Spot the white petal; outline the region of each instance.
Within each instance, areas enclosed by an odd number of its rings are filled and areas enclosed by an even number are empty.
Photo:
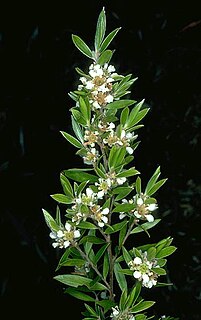
[[[80,236],[81,235],[79,230],[75,230],[74,233],[74,238],[79,238]]]
[[[133,154],[134,150],[130,147],[126,147],[126,151],[130,154]]]
[[[148,207],[148,210],[151,211],[153,211],[157,209],[157,206],[154,202],[152,205],[151,203]]]
[[[91,188],[87,188],[86,191],[86,193],[87,197],[91,197],[93,194],[93,190]],[[93,147],[91,150],[92,152]],[[94,153],[93,151],[92,153]]]
[[[98,224],[100,227],[104,227],[104,223],[102,222],[98,222]]]
[[[126,133],[125,130],[122,130],[121,135],[121,139],[125,137]]]
[[[139,279],[141,276],[141,272],[139,271],[135,271],[133,274],[134,278]]]
[[[142,216],[140,214],[139,215],[137,211],[134,211],[134,215],[138,218],[141,218]]]
[[[110,83],[114,81],[115,80],[111,77],[110,76],[107,80],[107,83]]]
[[[126,199],[122,199],[122,203],[128,203],[128,200]]]
[[[104,195],[104,191],[99,191],[97,194],[98,199],[102,199]]]
[[[53,241],[52,246],[55,248],[59,246],[59,243],[55,242],[54,243]]]
[[[100,109],[100,106],[96,100],[95,102],[94,100],[93,105],[96,109]]]
[[[86,84],[87,79],[84,77],[80,77],[80,81],[84,84]]]
[[[62,238],[64,235],[63,231],[59,230],[57,233],[57,237]]]
[[[109,129],[114,129],[115,128],[115,124],[112,122],[110,123],[109,124]]]
[[[66,221],[65,228],[68,232],[71,231],[71,225],[67,222]]]
[[[121,220],[127,215],[124,213],[120,213],[119,218]]]
[[[91,81],[87,81],[86,86],[87,89],[91,90],[94,86],[94,85]]]
[[[57,237],[55,233],[53,232],[52,231],[49,235],[51,239],[56,239]]]
[[[112,95],[108,95],[105,99],[105,102],[108,103],[113,102],[114,99]]]
[[[93,78],[97,76],[97,74],[92,68],[89,72],[89,75]]]
[[[154,217],[150,214],[148,214],[147,213],[146,218],[148,222],[153,222],[154,221]]]
[[[104,208],[101,213],[104,215],[107,215],[109,212],[109,208]]]
[[[149,276],[147,274],[143,274],[142,277],[143,281],[145,282],[149,282]]]
[[[138,198],[137,200],[137,204],[140,205],[142,205],[144,202],[142,198]]]
[[[67,248],[70,244],[70,241],[66,240],[63,245],[65,247],[63,248]]]
[[[135,264],[141,264],[142,263],[142,259],[139,257],[135,257],[133,261],[134,261]]]
[[[115,67],[113,65],[109,65],[108,68],[108,72],[110,72],[110,73],[115,71]]]
[[[106,216],[102,216],[101,219],[104,223],[107,223],[108,222],[108,218]]]

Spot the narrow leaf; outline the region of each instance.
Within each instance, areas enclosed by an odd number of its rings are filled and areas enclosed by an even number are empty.
[[[85,55],[90,58],[94,57],[92,56],[92,52],[88,46],[86,44],[80,37],[76,35],[72,35],[72,38],[73,42],[78,49]]]

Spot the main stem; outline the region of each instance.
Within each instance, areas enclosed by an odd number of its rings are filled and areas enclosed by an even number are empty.
[[[108,248],[107,249],[109,260],[109,267],[110,265],[109,275],[110,299],[110,300],[114,301],[114,284],[113,286],[114,278],[114,262],[112,250],[112,245],[111,236],[109,233],[107,236],[107,240],[106,240],[109,244]],[[104,147],[100,145],[101,150],[103,157],[103,162],[106,173],[108,170],[108,162]],[[114,199],[112,196],[110,203],[110,208],[108,216],[108,224],[111,225],[111,221],[112,211]]]

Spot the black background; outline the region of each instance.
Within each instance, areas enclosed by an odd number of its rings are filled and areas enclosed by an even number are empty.
[[[148,179],[158,165],[161,165],[162,177],[168,177],[168,181],[157,195],[162,221],[151,233],[151,240],[147,237],[136,237],[140,244],[157,241],[166,236],[172,236],[178,249],[168,260],[168,280],[175,284],[169,288],[157,288],[145,292],[146,297],[157,300],[153,310],[156,315],[168,315],[177,316],[181,319],[200,319],[201,281],[200,211],[201,191],[200,171],[201,165],[200,141],[201,135],[201,16],[198,2],[166,1],[155,2],[137,1],[91,1],[82,2],[49,3],[43,7],[31,2],[22,5],[9,3],[5,8],[1,7],[0,19],[0,176],[1,258],[1,304],[6,313],[3,319],[9,319],[10,315],[24,318],[31,315],[53,318],[79,319],[83,306],[81,302],[63,294],[63,286],[53,279],[58,260],[60,256],[52,247],[49,238],[49,231],[43,219],[42,207],[54,214],[56,203],[49,195],[61,191],[59,176],[61,170],[83,165],[81,159],[75,155],[75,149],[64,140],[59,131],[71,131],[69,108],[73,106],[73,102],[67,94],[76,88],[79,79],[74,67],[88,68],[89,62],[74,46],[71,39],[71,34],[77,34],[92,47],[97,18],[103,6],[105,6],[107,21],[107,33],[120,26],[121,30],[111,45],[112,49],[116,49],[112,62],[120,74],[132,73],[138,80],[133,87],[131,97],[139,101],[144,98],[151,110],[144,121],[145,127],[139,131],[140,146],[136,151],[135,163],[144,180]]]

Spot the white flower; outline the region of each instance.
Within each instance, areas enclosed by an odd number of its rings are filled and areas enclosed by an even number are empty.
[[[69,247],[74,240],[75,239],[79,238],[81,235],[79,230],[77,230],[73,227],[67,222],[66,221],[65,227],[61,229],[60,229],[56,232],[57,231],[52,231],[50,234],[51,239],[54,239],[54,241],[51,245],[55,248],[65,248]]]
[[[110,103],[113,102],[114,98],[111,94],[110,94],[106,96],[105,101],[106,103]]]
[[[134,211],[134,215],[138,218],[143,220],[147,220],[149,222],[153,222],[154,220],[154,216],[149,212],[152,212],[158,208],[157,204],[155,203],[150,204],[146,204],[146,199],[148,199],[148,197],[142,194],[141,194],[140,198],[138,195],[134,197],[134,199],[136,203],[136,208]]]
[[[82,193],[82,204],[89,205],[87,206],[92,206],[94,203],[97,197],[97,194],[93,192],[94,191],[90,188],[86,188],[86,194],[84,193]]]
[[[87,81],[86,84],[86,89],[89,89],[90,90],[94,88],[94,85],[92,81]]]
[[[117,317],[119,315],[120,311],[118,306],[114,306],[116,307],[112,307],[112,315],[111,313],[110,317]]]
[[[133,261],[134,261],[135,265],[136,263],[137,265],[142,263],[142,259],[139,257],[135,257]]]
[[[149,204],[148,207],[148,209],[149,211],[153,211],[157,209],[157,205],[154,203],[153,204]]]
[[[107,69],[109,73],[111,73],[115,71],[115,67],[113,65],[109,65]]]
[[[126,178],[124,177],[120,177],[122,178],[116,178],[116,181],[118,185],[121,185],[126,182]]]
[[[143,254],[142,252],[142,257],[136,257],[128,263],[130,270],[131,270],[135,271],[133,273],[134,278],[135,278],[142,282],[142,286],[149,288],[157,284],[157,279],[158,275],[154,272],[152,270],[153,267],[156,267],[156,261],[154,260],[149,261],[147,258],[147,253],[146,250]]]
[[[133,276],[137,279],[139,279],[142,275],[140,271],[135,271],[133,274]]]
[[[93,218],[96,222],[97,221],[99,227],[103,228],[105,224],[108,223],[108,218],[107,216],[109,212],[109,208],[105,208],[102,210],[101,211],[101,207],[97,205],[95,205],[90,208],[91,210],[92,215],[91,213],[92,220]]]
[[[126,149],[129,154],[133,154],[134,150],[130,147],[126,147]]]

